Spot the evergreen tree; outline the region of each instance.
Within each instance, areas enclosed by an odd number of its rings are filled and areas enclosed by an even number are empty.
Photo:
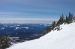
[[[69,16],[66,16],[66,18],[65,22],[68,23],[72,23],[73,19],[73,13],[72,15],[69,11]]]
[[[69,17],[68,15],[69,23],[71,23],[73,19],[73,13],[72,15],[69,11]]]
[[[56,26],[56,22],[54,20],[52,23],[52,28],[53,30]]]
[[[4,49],[10,46],[10,39],[6,36],[2,37],[4,36],[0,37],[0,49]]]
[[[58,27],[60,24],[63,24],[65,20],[63,15],[62,13],[62,17],[61,15],[58,21],[57,24]]]

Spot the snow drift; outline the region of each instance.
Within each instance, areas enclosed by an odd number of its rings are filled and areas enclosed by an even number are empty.
[[[9,49],[75,49],[75,23],[70,23],[72,24],[68,24],[64,25],[65,24],[61,25],[62,30],[57,31],[57,30],[49,32],[49,33],[42,37],[38,39],[25,42],[12,45],[10,48],[6,48]]]

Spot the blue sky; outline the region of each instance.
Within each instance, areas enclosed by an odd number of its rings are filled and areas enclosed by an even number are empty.
[[[17,18],[58,18],[63,12],[64,15],[68,15],[68,13],[69,11],[73,13],[74,15],[75,13],[75,0],[0,0],[0,17],[3,18],[1,17],[8,18],[14,18],[12,17]]]
[[[27,17],[31,18],[29,17],[34,18],[32,17],[36,18],[39,17],[37,18],[43,17],[41,18],[47,17],[45,18],[51,17],[55,17],[60,16],[63,12],[63,14],[67,15],[70,10],[72,13],[75,13],[75,5],[74,7],[75,3],[75,0],[0,0],[0,17]]]

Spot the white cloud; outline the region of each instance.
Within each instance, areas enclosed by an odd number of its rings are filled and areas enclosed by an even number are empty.
[[[56,19],[50,18],[52,19],[48,18],[0,18],[0,23],[45,23],[43,24],[47,23],[46,24],[50,23]]]

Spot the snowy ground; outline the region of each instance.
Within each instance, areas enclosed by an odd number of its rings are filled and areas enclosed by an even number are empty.
[[[75,49],[75,23],[71,23],[71,24],[66,25],[68,24],[64,25],[65,24],[61,25],[62,29],[62,30],[58,31],[54,30],[56,31],[52,31],[46,35],[38,39],[30,41],[25,42],[12,45],[10,48],[6,48],[9,49]]]

